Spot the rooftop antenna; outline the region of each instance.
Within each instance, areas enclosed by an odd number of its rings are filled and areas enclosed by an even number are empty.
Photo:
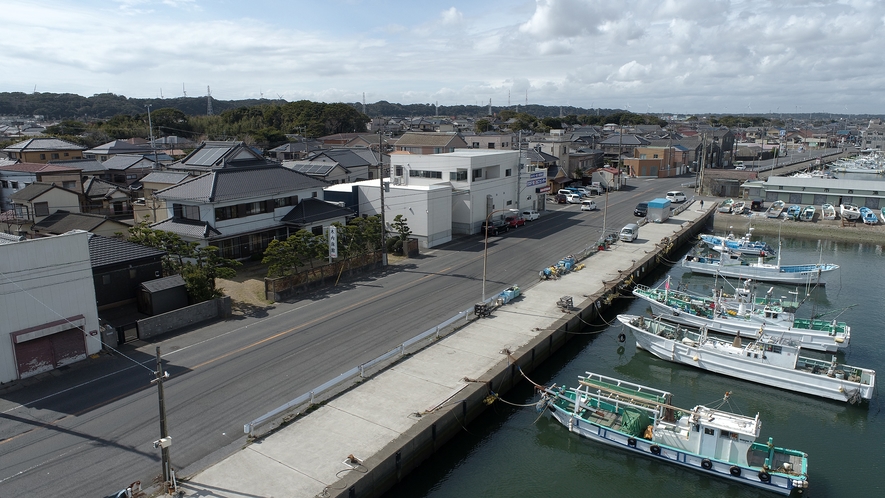
[[[363,114],[366,114],[366,109],[365,96],[365,92],[363,92],[362,97],[363,95],[362,104],[362,110]]]
[[[526,90],[525,97],[525,104],[527,108],[528,102],[528,90]]]
[[[160,99],[164,99],[163,92],[162,93],[162,88],[160,88]]]
[[[492,100],[490,97],[489,102],[489,106],[488,115],[491,116],[492,116]]]
[[[211,116],[213,115],[213,111],[211,93],[210,87],[207,84],[207,116]]]
[[[260,95],[260,99],[264,99],[264,96],[263,91],[260,87],[259,91]]]
[[[436,101],[435,104],[435,116],[439,116],[439,108],[438,101]]]
[[[187,95],[185,88],[185,85],[186,84],[182,83],[182,87],[183,95],[186,99]]]
[[[35,84],[34,88],[33,93],[37,93],[36,92],[37,85]]]
[[[511,92],[512,91],[508,90],[508,100],[507,107],[509,108],[511,104]]]

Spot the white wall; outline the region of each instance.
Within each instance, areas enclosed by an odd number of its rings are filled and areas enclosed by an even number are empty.
[[[384,211],[385,221],[389,226],[398,214],[403,216],[414,237],[418,239],[420,248],[429,248],[450,241],[452,237],[452,194],[449,185],[417,186],[410,187],[390,185],[390,190],[384,194],[385,206]],[[371,180],[357,183],[360,214],[381,215],[379,180]]]
[[[0,271],[4,275],[0,280],[0,367],[0,382],[7,382],[18,377],[11,333],[78,315],[84,315],[86,334],[96,331],[96,335],[86,335],[86,355],[97,353],[101,348],[97,307],[88,246],[88,232],[77,231],[65,235],[35,239],[0,245]]]

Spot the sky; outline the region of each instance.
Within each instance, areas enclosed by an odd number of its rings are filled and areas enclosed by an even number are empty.
[[[107,92],[134,98],[167,98],[212,95],[215,99],[282,98],[288,101],[425,103],[508,106],[535,104],[568,107],[624,109],[637,113],[738,114],[786,113],[885,114],[885,2],[879,0],[483,0],[464,1],[274,0],[0,0],[4,20],[0,37],[0,91],[72,93],[88,96]]]

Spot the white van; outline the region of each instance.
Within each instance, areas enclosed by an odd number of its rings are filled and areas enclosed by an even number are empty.
[[[630,223],[623,227],[619,233],[619,240],[627,242],[631,242],[638,238],[639,229],[639,225],[634,223]]]

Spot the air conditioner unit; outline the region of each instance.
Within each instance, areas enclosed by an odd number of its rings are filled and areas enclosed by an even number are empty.
[[[402,185],[402,177],[393,177],[392,181],[393,185]]]

